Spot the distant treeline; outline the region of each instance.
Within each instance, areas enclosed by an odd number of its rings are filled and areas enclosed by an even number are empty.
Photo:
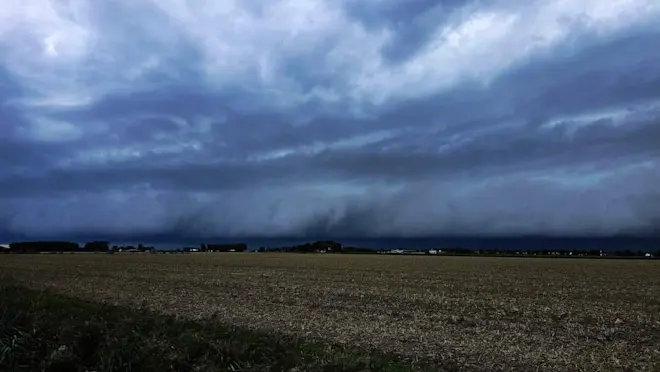
[[[87,242],[83,247],[80,247],[78,243],[62,241],[33,241],[31,242],[18,242],[10,243],[8,249],[4,249],[5,253],[37,253],[82,252],[108,252],[108,242],[100,241]]]
[[[473,256],[477,255],[490,256],[537,256],[560,257],[660,257],[660,249],[655,251],[641,250],[622,250],[618,251],[588,250],[565,250],[560,249],[552,250],[525,250],[499,249],[477,250],[458,247],[452,248],[430,249],[394,249],[380,250],[367,248],[351,247],[344,247],[340,243],[332,241],[317,241],[317,242],[274,248],[260,248],[257,252],[278,252],[301,253],[350,253],[373,254],[407,254],[440,255],[466,255]]]
[[[498,255],[520,255],[553,256],[562,256],[569,257],[573,256],[578,257],[606,257],[610,256],[621,257],[643,257],[649,255],[656,256],[660,253],[660,249],[655,252],[640,250],[627,250],[607,251],[594,249],[586,250],[567,250],[563,249],[549,250],[513,250],[509,249],[491,250],[477,250],[457,249],[453,250],[449,250],[443,250],[443,252],[462,254]]]
[[[167,251],[167,253],[182,253],[205,252],[244,252],[248,250],[247,244],[243,243],[230,243],[226,244],[202,244],[198,247],[186,247]]]
[[[88,242],[82,248],[78,243],[63,241],[30,241],[28,242],[18,242],[10,243],[8,248],[1,249],[3,253],[71,253],[94,252],[119,253],[120,252],[132,253],[141,252],[156,252],[155,247],[138,244],[137,246],[129,245],[113,245],[111,248],[108,241],[98,241]],[[193,252],[242,252],[247,251],[248,247],[246,243],[234,243],[230,244],[202,244],[198,247],[190,247],[167,251],[172,253]]]
[[[279,252],[302,253],[376,253],[375,250],[367,248],[345,247],[340,243],[333,241],[316,241],[316,242],[297,245],[274,248],[266,248],[262,247],[257,251],[262,252]]]
[[[389,250],[377,250],[376,253],[409,254],[453,255],[466,255],[473,256],[477,255],[490,256],[525,256],[570,257],[660,257],[660,249],[654,251],[648,250],[628,250],[608,251],[592,249],[590,250],[565,250],[560,249],[552,250],[528,250],[496,249],[480,250],[461,248],[442,248],[444,249],[418,250],[403,250],[399,249]]]
[[[245,252],[248,248],[247,244],[243,243],[235,243],[231,244],[201,244],[201,250],[207,252]]]
[[[660,248],[653,250],[627,250],[607,251],[594,249],[586,250],[569,250],[565,249],[547,250],[484,249],[480,250],[462,248],[418,249],[399,249],[377,250],[369,248],[347,247],[335,241],[325,240],[296,245],[271,248],[260,247],[257,252],[319,253],[340,253],[349,254],[353,253],[368,254],[400,254],[494,256],[588,257],[651,257],[660,258]],[[31,241],[29,242],[14,242],[1,250],[5,253],[60,253],[105,252],[109,253],[124,252],[156,252],[155,247],[139,244],[135,246],[115,246],[110,247],[108,241],[91,241],[81,247],[78,243],[63,241]],[[247,243],[229,243],[227,244],[202,244],[197,247],[187,247],[174,250],[160,251],[173,253],[208,252],[244,252],[248,250]]]
[[[109,252],[107,253],[126,252],[154,252],[155,248],[152,246],[145,246],[141,244],[139,244],[136,246],[129,245],[125,246],[121,246],[113,245]]]

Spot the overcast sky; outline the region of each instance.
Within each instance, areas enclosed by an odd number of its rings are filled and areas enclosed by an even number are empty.
[[[35,236],[180,234],[206,236],[416,236],[470,234],[607,234],[660,231],[660,2],[653,0],[533,0],[527,1],[323,0],[2,0],[0,18],[0,234],[26,234]]]

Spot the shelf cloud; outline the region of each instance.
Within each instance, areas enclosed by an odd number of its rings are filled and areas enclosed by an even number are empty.
[[[660,231],[660,11],[660,2],[648,0],[584,0],[480,1],[308,0],[237,1],[151,0],[100,3],[89,0],[6,0],[0,11],[0,170],[0,235],[63,236],[92,233],[113,236],[156,234],[265,237],[318,235],[359,237],[518,234],[653,234]]]

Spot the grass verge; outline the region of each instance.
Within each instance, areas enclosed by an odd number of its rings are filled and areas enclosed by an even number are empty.
[[[89,302],[59,295],[11,286],[0,286],[0,370],[9,371],[277,371],[421,371],[429,368],[385,354],[362,352],[324,344],[308,343],[293,337],[249,330],[206,322],[195,322],[142,310]]]

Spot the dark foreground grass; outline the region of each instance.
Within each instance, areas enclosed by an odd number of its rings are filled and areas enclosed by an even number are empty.
[[[215,324],[211,321],[195,322],[138,309],[132,309],[84,301],[59,295],[16,287],[0,285],[0,371],[261,371],[419,371],[427,369],[410,361],[406,362],[381,353],[364,353],[330,345],[306,343],[291,336],[272,334]]]

